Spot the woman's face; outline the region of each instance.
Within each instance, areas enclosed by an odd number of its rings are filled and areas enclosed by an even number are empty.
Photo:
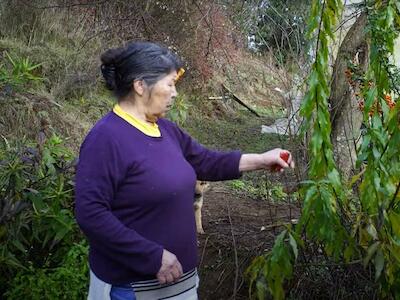
[[[147,115],[150,120],[152,116],[155,117],[164,117],[167,112],[171,107],[173,103],[174,99],[177,95],[177,92],[175,87],[175,83],[177,75],[177,71],[173,71],[155,83],[155,85],[150,89],[149,100],[147,108]]]

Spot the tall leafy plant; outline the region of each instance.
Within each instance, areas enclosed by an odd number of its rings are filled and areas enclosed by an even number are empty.
[[[73,155],[63,146],[60,138],[54,136],[46,140],[41,138],[39,143],[30,143],[25,141],[11,142],[3,139],[0,150],[0,275],[2,283],[2,287],[7,286],[16,273],[24,270],[56,267],[62,260],[75,240],[78,232],[72,211],[72,197]]]
[[[364,100],[363,114],[365,127],[367,128],[363,143],[360,149],[358,159],[358,167],[367,161],[366,165],[362,169],[362,181],[359,187],[359,197],[362,214],[362,225],[358,229],[363,235],[358,241],[365,254],[364,259],[364,264],[373,263],[375,267],[375,279],[381,283],[383,296],[387,297],[392,296],[396,298],[400,297],[400,152],[399,148],[400,136],[400,92],[398,84],[400,76],[400,70],[393,65],[390,59],[394,53],[394,42],[400,31],[400,5],[398,1],[390,0],[386,2],[377,1],[369,3],[367,8],[369,25],[367,29],[371,41],[370,60],[369,67],[364,77],[362,93]]]
[[[400,151],[398,147],[400,140],[400,95],[397,85],[399,73],[390,62],[390,58],[393,54],[394,40],[398,36],[400,24],[400,6],[398,1],[374,1],[368,3],[367,10],[369,16],[368,31],[371,47],[369,68],[365,75],[362,92],[364,99],[363,109],[364,117],[364,125],[367,129],[358,153],[358,167],[360,172],[348,183],[343,182],[335,165],[331,140],[331,126],[328,106],[330,73],[328,61],[328,41],[334,38],[333,29],[341,10],[342,1],[330,0],[315,0],[312,5],[309,32],[310,36],[316,36],[316,57],[308,79],[308,91],[302,104],[301,111],[305,121],[303,129],[312,133],[309,144],[310,165],[308,173],[309,180],[303,183],[303,205],[301,218],[295,228],[289,227],[278,236],[271,251],[265,255],[255,259],[248,270],[251,285],[250,290],[256,289],[258,299],[264,299],[267,292],[271,293],[276,300],[285,298],[284,287],[285,281],[291,278],[298,254],[310,242],[315,243],[328,259],[344,263],[354,263],[363,262],[364,266],[372,265],[375,270],[375,279],[380,285],[380,294],[385,297],[400,297],[400,194],[399,190],[400,170]]]
[[[0,65],[0,87],[8,85],[13,88],[19,88],[30,83],[40,82],[45,79],[36,74],[41,64],[35,64],[30,61],[29,58],[12,57],[8,52],[5,52],[7,62],[10,67],[4,65]]]

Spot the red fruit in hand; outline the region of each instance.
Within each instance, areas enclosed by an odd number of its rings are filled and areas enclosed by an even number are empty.
[[[281,158],[286,162],[288,162],[289,157],[289,153],[287,152],[280,152],[280,158]]]
[[[286,162],[288,162],[289,157],[289,153],[287,152],[280,152],[280,158],[284,160]],[[279,165],[276,165],[272,167],[273,171],[279,171],[283,168]]]

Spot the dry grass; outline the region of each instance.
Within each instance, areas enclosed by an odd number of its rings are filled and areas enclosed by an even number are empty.
[[[237,96],[246,103],[255,108],[263,110],[265,108],[278,110],[286,106],[285,100],[281,93],[276,90],[276,87],[284,91],[288,91],[291,87],[292,77],[290,73],[282,66],[277,65],[272,57],[267,55],[262,57],[248,52],[242,51],[240,59],[232,63],[225,66],[214,78],[212,88],[215,90],[220,90],[223,83],[226,86]]]
[[[63,137],[68,147],[76,151],[87,131],[100,116],[111,107],[112,98],[103,96],[104,92],[99,86],[99,63],[98,58],[102,50],[101,42],[97,39],[92,39],[83,49],[80,42],[85,39],[86,31],[85,25],[76,22],[64,11],[54,9],[34,10],[16,1],[6,1],[0,7],[0,20],[2,24],[0,43],[0,65],[7,67],[5,52],[9,53],[12,57],[27,58],[34,64],[40,64],[39,68],[35,70],[44,81],[34,85],[27,85],[15,90],[0,85],[0,134],[8,139],[15,138],[36,139],[40,130],[49,135],[55,133]]]
[[[58,104],[47,95],[24,92],[0,97],[2,104],[0,107],[0,130],[2,137],[9,139],[21,139],[34,140],[38,138],[39,132],[43,132],[48,136],[55,133],[65,138],[66,146],[77,152],[77,148],[84,135],[91,126],[90,122],[81,117],[78,111],[69,111]]]

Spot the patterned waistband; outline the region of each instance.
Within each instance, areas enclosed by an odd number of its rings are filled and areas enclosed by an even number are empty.
[[[150,280],[135,282],[129,285],[125,285],[122,287],[132,287],[134,291],[137,300],[157,299],[180,300],[197,299],[197,291],[199,280],[196,268],[191,271],[184,273],[180,279],[176,282],[169,284],[161,284],[156,280]]]

